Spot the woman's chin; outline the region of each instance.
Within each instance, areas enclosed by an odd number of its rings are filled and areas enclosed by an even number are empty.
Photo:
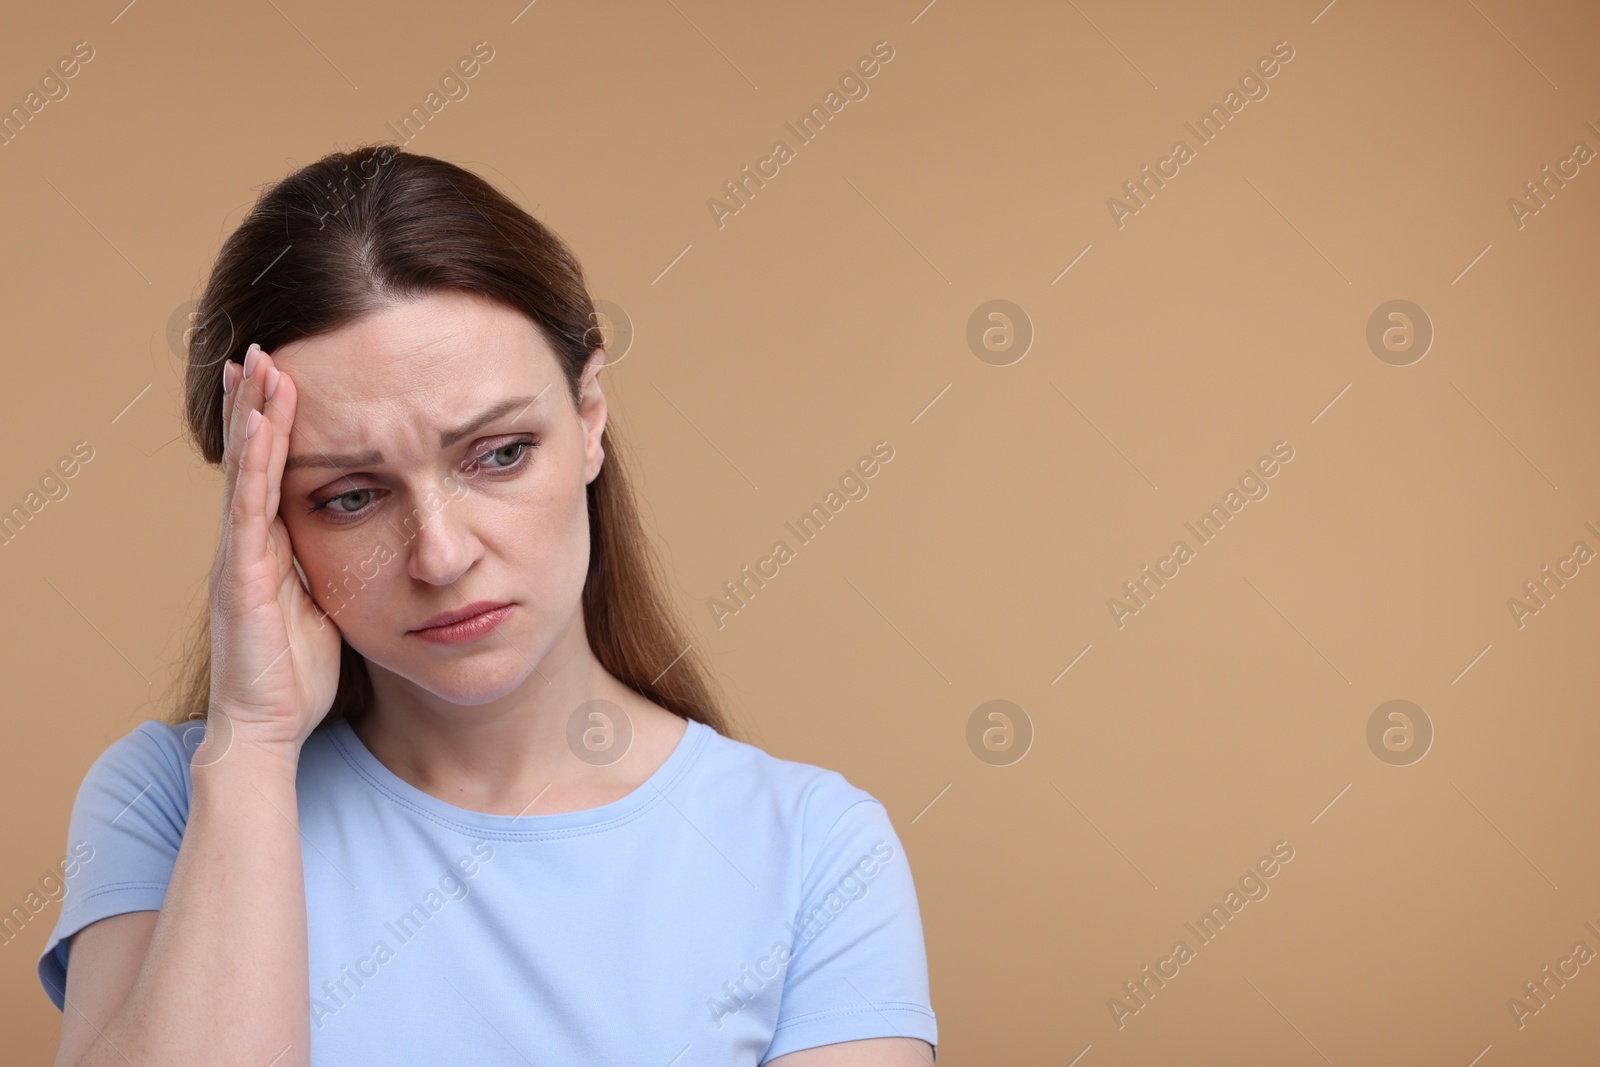
[[[486,657],[474,657],[452,665],[435,665],[433,670],[419,669],[418,663],[408,663],[403,671],[379,664],[380,669],[394,676],[392,681],[413,686],[454,705],[473,706],[489,703],[513,692],[533,673],[530,663],[513,648],[503,647],[502,654]],[[369,659],[369,669],[375,664]]]
[[[504,697],[514,692],[530,672],[524,664],[522,670],[501,672],[486,670],[448,679],[438,679],[431,682],[419,682],[440,698],[456,705],[471,706],[486,704]]]

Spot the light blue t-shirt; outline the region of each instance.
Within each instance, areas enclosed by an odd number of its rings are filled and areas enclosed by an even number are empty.
[[[405,782],[376,759],[346,722],[315,731],[301,749],[297,788],[308,916],[313,1065],[603,1065],[661,1067],[756,1065],[797,1049],[869,1037],[906,1036],[937,1044],[920,915],[908,860],[882,803],[834,771],[776,758],[692,720],[674,752],[642,786],[619,800],[585,811],[517,816],[480,813],[453,806]],[[69,845],[80,858],[37,972],[58,1009],[65,987],[64,939],[97,919],[128,911],[160,909],[186,822],[191,786],[189,761],[204,727],[146,721],[110,745],[85,775],[70,818]]]

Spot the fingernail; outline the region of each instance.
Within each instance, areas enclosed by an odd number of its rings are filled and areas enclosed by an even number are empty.
[[[276,367],[270,367],[267,372],[265,377],[264,394],[264,399],[270,399],[273,395],[278,382],[279,372]]]
[[[251,438],[258,428],[263,416],[258,409],[252,409],[249,414],[246,425],[245,436],[247,440]]]
[[[244,361],[243,372],[244,377],[248,378],[252,373],[258,360],[260,351],[259,347],[256,343],[252,343],[248,350]]]
[[[222,390],[224,394],[230,393],[233,383],[233,372],[235,364],[230,361],[225,364],[222,376]]]

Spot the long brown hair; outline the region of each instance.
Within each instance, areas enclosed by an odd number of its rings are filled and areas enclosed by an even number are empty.
[[[582,268],[561,239],[491,184],[457,165],[380,142],[326,156],[266,188],[250,213],[224,243],[197,304],[187,350],[185,421],[191,442],[209,464],[220,467],[223,452],[221,375],[227,361],[241,361],[251,341],[270,351],[293,341],[338,329],[388,304],[442,290],[473,291],[522,312],[536,323],[560,361],[574,404],[586,358],[603,343]],[[582,602],[589,644],[603,668],[636,692],[677,714],[733,737],[705,663],[687,639],[642,529],[614,423],[610,419],[601,437],[606,459],[587,489],[591,552]],[[210,698],[211,641],[208,606],[192,633],[166,722],[178,724],[206,717]],[[358,720],[371,706],[373,693],[364,658],[343,641],[336,697],[319,727],[341,719]]]

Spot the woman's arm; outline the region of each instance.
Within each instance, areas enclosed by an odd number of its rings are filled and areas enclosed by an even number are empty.
[[[209,581],[211,653],[207,734],[190,759],[190,800],[172,871],[145,950],[140,919],[108,926],[81,942],[70,964],[58,1067],[232,1065],[243,1067],[309,1067],[310,1033],[308,938],[296,787],[300,747],[333,704],[339,675],[341,636],[302,585],[294,564],[292,543],[280,513],[281,481],[298,401],[298,388],[255,343],[241,365],[230,360],[210,374],[223,394],[223,520]],[[86,1010],[76,1010],[74,993],[86,993]]]
[[[295,782],[298,753],[236,741],[223,758],[191,769],[193,790],[188,820],[160,911],[127,913],[86,926],[71,942],[62,1035],[55,1067],[143,1064],[263,1067],[309,1067],[310,1037],[306,910]]]

